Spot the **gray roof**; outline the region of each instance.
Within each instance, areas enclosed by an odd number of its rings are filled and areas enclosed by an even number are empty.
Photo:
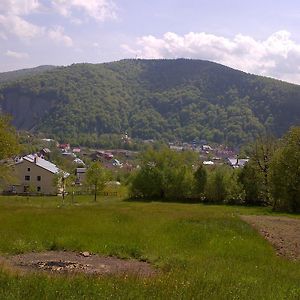
[[[242,159],[232,158],[228,158],[229,164],[234,167],[242,167],[250,160],[248,159]]]
[[[17,163],[20,163],[24,161],[22,160],[25,160],[31,163],[36,163],[34,164],[54,174],[57,174],[62,173],[65,178],[69,176],[70,174],[60,169],[54,164],[40,157],[31,154],[26,156],[25,156],[18,161]]]
[[[50,149],[48,148],[44,148],[40,151],[42,151],[46,153],[51,153]]]
[[[87,169],[85,168],[76,168],[76,173],[86,173]]]

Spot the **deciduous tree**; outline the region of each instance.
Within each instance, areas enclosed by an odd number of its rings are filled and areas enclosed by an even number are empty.
[[[195,184],[195,191],[197,195],[200,195],[204,193],[205,188],[207,181],[207,172],[204,166],[201,164],[197,169],[194,174]]]
[[[93,162],[89,167],[86,173],[86,183],[89,188],[93,191],[94,197],[94,201],[97,201],[97,196],[99,192],[100,192],[104,189],[106,180],[107,180],[107,173],[106,171],[99,162]]]
[[[0,164],[0,183],[5,184],[14,180],[14,177],[11,172],[11,168],[8,168],[3,160],[10,158],[15,155],[19,153],[20,149],[20,146],[18,141],[18,137],[16,131],[10,124],[10,117],[4,115],[0,115],[0,161],[2,161]]]
[[[251,161],[261,175],[263,184],[262,188],[262,193],[264,200],[266,204],[271,204],[270,194],[269,171],[272,157],[274,154],[277,147],[277,142],[273,137],[269,136],[264,136],[266,137],[261,137],[257,139],[254,143],[252,147],[251,154],[250,152]]]
[[[272,160],[270,171],[271,192],[273,197],[273,209],[283,209],[295,212],[300,212],[300,127],[292,127],[283,140],[281,147],[276,152]]]
[[[133,197],[148,198],[171,199],[183,199],[191,196],[193,187],[193,177],[192,166],[195,160],[195,155],[190,152],[186,152],[178,153],[165,147],[157,151],[150,149],[143,153],[141,157],[141,169],[135,174],[131,184],[131,194]]]

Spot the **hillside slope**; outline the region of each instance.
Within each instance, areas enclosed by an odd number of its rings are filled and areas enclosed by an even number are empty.
[[[96,141],[99,135],[128,132],[131,136],[145,139],[152,138],[178,139],[189,141],[195,139],[204,139],[221,143],[222,142],[237,146],[252,139],[259,134],[268,131],[280,136],[292,125],[300,125],[300,86],[245,73],[208,61],[180,59],[176,60],[130,60],[101,64],[75,64],[68,67],[61,67],[5,85],[0,91],[2,111],[12,114],[16,128],[43,132],[61,139],[80,142]]]
[[[16,80],[21,79],[26,77],[35,75],[40,74],[47,71],[52,70],[56,68],[55,66],[47,65],[42,65],[44,66],[40,66],[33,68],[23,69],[19,70],[6,72],[0,73],[0,83],[2,83]]]

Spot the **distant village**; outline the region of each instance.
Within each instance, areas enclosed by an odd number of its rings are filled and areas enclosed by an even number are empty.
[[[139,168],[138,151],[133,151],[122,149],[113,149],[109,150],[99,149],[91,149],[84,147],[73,147],[68,143],[59,143],[52,139],[42,138],[41,142],[45,145],[49,144],[49,147],[44,147],[37,152],[14,158],[14,160],[9,162],[9,166],[13,169],[14,180],[8,183],[3,190],[3,194],[19,194],[34,195],[38,194],[47,195],[59,195],[63,193],[65,181],[72,174],[73,185],[80,186],[84,184],[87,170],[90,162],[99,161],[103,167],[113,172],[117,172],[130,173]],[[169,148],[174,151],[192,151],[199,154],[199,162],[208,167],[226,164],[234,168],[241,168],[248,162],[249,158],[239,158],[236,152],[222,145],[213,146],[204,141],[198,143],[194,141],[191,143],[169,143]],[[65,161],[72,165],[72,172],[61,169],[54,163],[54,156],[53,151]],[[143,144],[153,144],[155,140],[144,140]],[[118,180],[112,182],[117,185],[122,185]],[[129,138],[126,133],[125,137],[129,142]],[[59,181],[56,180],[59,176]],[[54,184],[55,180],[58,183]]]

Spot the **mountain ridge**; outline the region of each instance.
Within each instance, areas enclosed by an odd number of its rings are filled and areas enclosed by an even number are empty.
[[[209,61],[187,59],[165,60],[149,60],[134,59],[100,64],[76,64],[66,67],[60,67],[9,83],[0,89],[0,104],[2,111],[13,115],[15,126],[20,129],[32,130],[48,134],[63,140],[68,139],[85,143],[91,139],[96,141],[102,134],[120,134],[126,131],[133,137],[145,139],[149,138],[173,140],[177,139],[184,140],[202,139],[236,146],[252,140],[259,135],[268,131],[280,137],[291,125],[300,125],[300,86],[290,83],[247,73]]]
[[[55,69],[58,66],[48,65],[42,65],[35,67],[31,68],[19,69],[11,71],[4,72],[0,72],[0,83],[3,83],[16,80],[22,79],[26,77],[35,75],[48,71]]]

